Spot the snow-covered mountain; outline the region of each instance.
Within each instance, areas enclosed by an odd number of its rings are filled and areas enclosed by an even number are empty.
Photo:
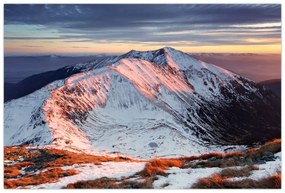
[[[65,67],[65,71],[75,71],[79,73],[52,83],[24,97],[5,103],[5,145],[15,145],[22,144],[43,145],[50,144],[62,147],[98,151],[119,152],[138,157],[184,155],[198,154],[219,148],[223,150],[234,145],[249,144],[262,141],[280,136],[281,123],[279,98],[271,92],[249,80],[222,68],[196,60],[187,54],[172,48],[165,48],[154,51],[141,52],[133,50],[121,56],[113,57]]]

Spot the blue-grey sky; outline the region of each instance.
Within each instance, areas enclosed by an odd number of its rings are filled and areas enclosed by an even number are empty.
[[[241,52],[264,53],[280,53],[281,45],[281,5],[277,4],[145,4],[141,5],[117,4],[81,4],[77,5],[69,4],[64,5],[58,4],[6,4],[4,8],[4,20],[5,54],[14,53],[69,53],[124,52],[130,49],[154,49],[165,46],[172,46],[190,52]]]

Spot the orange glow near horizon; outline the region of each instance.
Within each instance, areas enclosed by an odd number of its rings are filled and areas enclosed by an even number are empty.
[[[173,47],[180,50],[185,52],[196,53],[240,53],[281,54],[281,48],[280,39],[265,39],[264,41],[253,39],[247,39],[244,41],[253,44],[237,45],[206,45],[201,46],[193,45],[189,44],[189,46],[181,45],[177,42],[178,43],[166,44],[160,43],[160,45],[157,43],[107,43],[85,42],[73,42],[53,41],[55,42],[47,41],[42,41],[36,40],[32,41],[22,40],[6,40],[4,45],[5,49],[5,54],[22,53],[28,54],[39,53],[64,53],[68,54],[77,53],[88,53],[92,54],[101,53],[124,53],[129,51],[133,49],[142,51],[149,50],[153,50],[161,48],[167,46]],[[253,43],[261,43],[259,44],[255,44]]]

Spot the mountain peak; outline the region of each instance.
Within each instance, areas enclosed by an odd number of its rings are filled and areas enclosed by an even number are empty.
[[[174,49],[176,48],[165,46],[167,47],[160,48],[166,51],[175,51],[182,52],[180,50]]]
[[[120,57],[123,58],[136,58],[149,61],[158,65],[159,66],[168,64],[167,63],[167,62],[165,54],[166,53],[164,48],[160,49],[151,51],[140,51],[134,50],[134,49],[125,54]]]
[[[180,69],[186,69],[191,65],[187,62],[192,61],[193,64],[195,64],[198,62],[196,60],[186,53],[171,47],[164,47],[156,50],[144,51],[138,51],[133,49],[127,53],[121,56],[120,58],[136,58],[149,61],[159,66],[171,65],[170,64],[170,63],[177,62],[178,65]]]
[[[156,53],[160,53],[170,51],[182,52],[182,51],[175,49],[176,48],[165,46],[167,47],[163,47],[155,50],[141,51],[133,49],[126,53],[125,55],[133,54],[138,53],[152,53],[150,52]]]

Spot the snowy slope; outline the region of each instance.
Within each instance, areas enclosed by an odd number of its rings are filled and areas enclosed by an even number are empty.
[[[258,87],[252,82],[226,70],[194,59],[189,55],[172,48],[165,48],[155,51],[139,52],[133,50],[124,55],[110,59],[91,62],[85,65],[81,64],[74,66],[83,72],[67,78],[62,82],[53,87],[46,87],[27,96],[5,104],[5,145],[12,145],[26,143],[37,145],[53,144],[62,147],[113,152],[117,152],[140,157],[199,154],[214,150],[223,150],[229,145],[242,144],[250,138],[254,141],[278,134],[280,112],[276,111],[274,95]],[[30,117],[35,117],[35,108],[40,116],[33,121],[29,121]],[[19,135],[25,130],[25,135]],[[217,147],[224,144],[223,148]],[[270,116],[264,116],[270,112]]]
[[[44,121],[44,117],[42,111],[42,107],[46,99],[50,96],[50,92],[57,87],[63,85],[63,81],[56,81],[39,90],[38,91],[24,97],[5,103],[4,110],[4,145],[16,145],[25,143],[30,144],[30,143],[39,144],[46,144],[52,141],[50,128],[46,125]]]

